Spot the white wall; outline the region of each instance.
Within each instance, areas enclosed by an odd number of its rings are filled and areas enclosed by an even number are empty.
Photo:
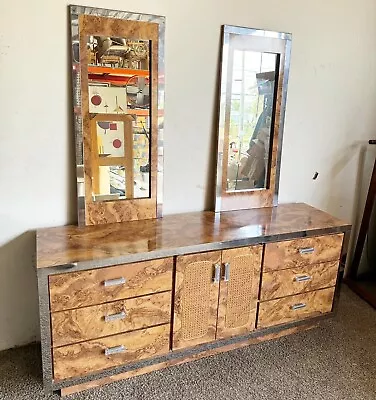
[[[135,2],[128,0],[93,0],[87,5],[165,15],[167,19],[166,52],[165,205],[165,214],[211,208],[215,131],[215,101],[221,25],[228,24],[293,32],[293,50],[281,174],[280,201],[285,202],[305,201],[351,221],[354,217],[354,205],[360,146],[368,139],[375,136],[376,116],[375,48],[376,44],[376,3],[372,0],[317,0],[309,2],[298,0],[235,0],[227,2],[193,0],[184,2],[169,0]],[[75,220],[74,162],[69,83],[67,1],[20,0],[16,4],[0,1],[0,301],[0,350],[38,339],[37,290],[32,260],[35,242],[33,230],[39,227],[62,225]],[[319,171],[319,179],[311,180],[315,171]]]

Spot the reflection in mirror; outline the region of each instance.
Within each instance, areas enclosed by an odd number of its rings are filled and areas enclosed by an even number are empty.
[[[150,192],[150,52],[150,41],[144,40],[132,40],[124,38],[101,36],[90,36],[87,43],[88,57],[88,82],[89,86],[88,95],[90,119],[92,174],[93,201],[100,201],[141,198],[150,198]]]
[[[269,160],[271,151],[270,147],[272,131],[273,108],[275,101],[275,84],[277,79],[278,63],[278,54],[257,52],[241,49],[235,49],[229,57],[232,61],[227,75],[223,77],[227,82],[227,88],[226,105],[229,109],[229,117],[224,130],[228,132],[228,156],[226,190],[228,192],[267,188],[268,181]]]

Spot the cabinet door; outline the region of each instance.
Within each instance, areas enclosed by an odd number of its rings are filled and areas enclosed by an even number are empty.
[[[221,251],[213,251],[215,252],[202,253],[177,257],[174,310],[173,339],[173,349],[177,349],[196,345],[215,340],[216,330],[220,271]]]
[[[222,262],[224,271],[223,278],[220,283],[220,292],[217,327],[217,339],[238,335],[246,334],[255,328],[257,304],[259,287],[262,253],[262,245],[248,247],[231,249],[222,251]]]

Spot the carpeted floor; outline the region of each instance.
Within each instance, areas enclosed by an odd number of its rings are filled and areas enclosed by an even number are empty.
[[[236,400],[261,399],[274,400],[305,399],[376,400],[376,312],[347,288],[343,286],[338,315],[332,320],[323,322],[321,327],[307,332],[233,351],[191,363],[166,369],[74,395],[69,398],[80,400],[86,399],[165,400],[191,399],[196,400],[219,400],[223,399]],[[0,353],[0,399],[24,400],[59,399],[57,395],[48,396],[42,392],[40,356],[39,348],[36,344]]]

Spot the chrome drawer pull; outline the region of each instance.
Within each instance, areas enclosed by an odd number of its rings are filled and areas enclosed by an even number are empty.
[[[230,280],[230,263],[225,263],[224,266],[225,266],[224,281],[227,282]]]
[[[291,308],[293,310],[298,310],[306,307],[306,304],[304,303],[297,303],[299,304],[292,305]]]
[[[109,280],[105,280],[104,282],[104,286],[107,287],[116,286],[121,285],[126,283],[126,279],[123,277],[119,278]]]
[[[126,316],[126,312],[124,311],[121,312],[116,314],[108,315],[106,315],[104,316],[105,322],[110,322],[112,321],[124,319]]]
[[[218,283],[220,282],[221,270],[221,266],[220,264],[216,264],[215,266],[215,270],[214,279],[213,278],[214,283]]]
[[[125,351],[127,351],[126,350],[125,346],[122,345],[114,347],[105,349],[105,354],[106,356],[116,354],[121,353]]]
[[[294,281],[299,282],[303,282],[308,281],[312,279],[312,276],[307,275],[304,275],[300,276],[296,276],[294,279]]]
[[[309,247],[311,248],[303,248],[299,249],[299,252],[301,255],[310,254],[314,253],[314,249],[315,251],[314,247]]]

